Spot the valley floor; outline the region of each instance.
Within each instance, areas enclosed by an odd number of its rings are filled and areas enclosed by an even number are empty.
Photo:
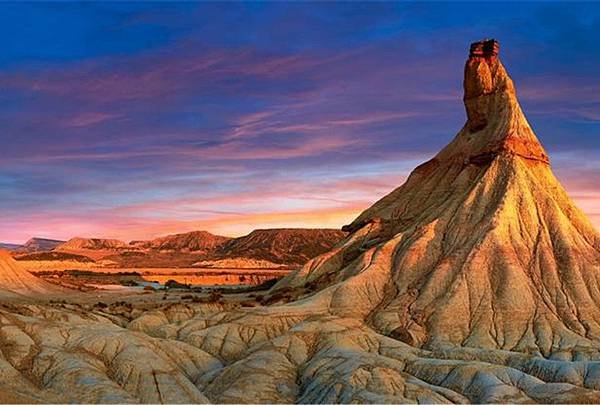
[[[204,268],[109,268],[77,269],[58,269],[51,268],[34,270],[30,271],[40,278],[51,283],[74,289],[86,291],[107,288],[111,286],[143,287],[152,286],[158,289],[163,287],[169,281],[187,285],[191,287],[214,286],[230,286],[259,285],[270,280],[275,280],[289,274],[292,270],[282,269],[244,269],[226,268],[222,269]]]

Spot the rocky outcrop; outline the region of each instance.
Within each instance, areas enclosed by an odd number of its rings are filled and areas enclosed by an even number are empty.
[[[182,342],[157,339],[144,334],[129,331],[116,325],[101,314],[79,314],[66,309],[59,310],[29,306],[16,313],[0,309],[0,374],[6,377],[0,380],[0,399],[3,392],[11,392],[28,402],[80,402],[125,403],[143,402],[152,403],[207,403],[208,399],[196,388],[195,381],[204,375],[222,367],[222,362],[203,351]]]
[[[499,46],[496,40],[484,40],[471,45],[470,56],[465,65],[464,80],[464,101],[468,120],[466,125],[469,134],[484,131],[489,124],[491,128],[485,131],[484,136],[463,136],[461,140],[474,141],[472,145],[450,145],[448,149],[459,149],[470,154],[469,159],[478,160],[489,160],[500,153],[513,153],[525,158],[549,163],[548,157],[524,117],[516,99],[516,92],[512,81],[507,74],[498,57]]]

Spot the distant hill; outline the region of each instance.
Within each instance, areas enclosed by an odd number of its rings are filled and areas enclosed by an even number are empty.
[[[20,253],[30,253],[46,251],[50,251],[62,244],[65,243],[64,241],[45,238],[33,237],[23,244],[0,243],[0,249],[3,249]]]
[[[107,250],[128,249],[131,247],[126,243],[116,239],[85,238],[75,237],[66,242],[63,243],[56,247],[56,250],[65,251],[88,250]]]
[[[206,267],[267,268],[296,267],[303,264],[310,259],[330,249],[347,234],[343,231],[332,229],[290,229],[269,229],[255,230],[243,237],[233,238],[217,235],[204,231],[196,231],[165,236],[150,240],[139,240],[128,243],[114,239],[86,238],[76,237],[55,247],[50,254],[40,255],[20,255],[18,259],[26,261],[62,261],[66,260],[84,262],[88,260],[96,261],[102,267],[102,261],[116,267]],[[37,250],[25,250],[21,253],[33,253]],[[32,241],[29,248],[34,249],[35,245]],[[84,260],[77,260],[83,256]]]
[[[245,236],[233,239],[221,246],[216,253],[214,259],[237,258],[243,258],[266,261],[279,265],[283,264],[289,266],[302,265],[310,259],[319,255],[329,250],[347,234],[343,231],[335,229],[317,229],[284,228],[280,229],[263,229],[255,230]]]
[[[8,250],[9,251],[13,251],[23,246],[18,244],[4,243],[0,243],[0,249]]]
[[[123,241],[112,239],[86,238],[76,237],[56,247],[53,251],[60,252],[70,253],[72,254],[86,256],[96,261],[108,256],[114,255],[120,252],[123,252],[135,249]]]
[[[204,231],[194,231],[192,232],[170,235],[146,241],[132,241],[129,246],[146,249],[188,252],[194,252],[211,253],[231,239],[230,237],[220,236]]]
[[[66,241],[35,237],[30,239],[23,245],[14,250],[25,253],[32,253],[37,252],[50,251],[62,244]]]
[[[333,247],[347,233],[334,229],[266,229],[253,231],[244,237],[232,238],[215,235],[205,231],[200,231],[171,235],[147,241],[131,241],[130,246],[139,251],[122,251],[106,258],[125,267],[186,267],[190,266],[226,268],[265,268],[296,267]]]

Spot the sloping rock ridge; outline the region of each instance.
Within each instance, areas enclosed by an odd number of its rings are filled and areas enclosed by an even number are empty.
[[[344,231],[333,229],[305,229],[283,228],[281,229],[258,229],[245,236],[233,239],[222,245],[215,254],[213,259],[242,258],[267,261],[279,265],[301,265],[313,258],[328,251],[347,235]]]
[[[0,400],[68,402],[359,403],[433,402],[438,403],[600,403],[600,237],[586,217],[573,205],[551,171],[548,158],[520,109],[513,84],[498,58],[499,45],[493,40],[473,44],[465,70],[465,99],[468,121],[453,141],[432,160],[414,170],[406,183],[373,205],[347,227],[351,235],[274,286],[265,299],[271,306],[233,309],[215,304],[168,305],[127,320],[102,311],[87,312],[39,305],[3,306],[0,310]]]
[[[166,236],[147,241],[134,241],[130,242],[131,246],[147,249],[180,251],[189,251],[207,253],[211,253],[231,239],[231,238],[223,236],[215,235],[205,231],[195,231],[191,232]]]

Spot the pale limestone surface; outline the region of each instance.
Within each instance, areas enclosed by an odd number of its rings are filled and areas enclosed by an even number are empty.
[[[278,283],[269,293],[272,300],[288,298],[292,301],[264,307],[225,310],[218,304],[173,305],[145,313],[130,321],[98,312],[83,314],[73,309],[31,305],[0,307],[0,401],[103,402],[327,403],[346,402],[391,403],[419,402],[450,403],[489,402],[600,403],[600,237],[585,216],[573,205],[550,170],[548,159],[520,110],[512,82],[495,55],[470,57],[465,70],[465,99],[469,120],[454,140],[433,159],[415,170],[406,183],[363,213],[348,228],[352,233],[343,242]]]

